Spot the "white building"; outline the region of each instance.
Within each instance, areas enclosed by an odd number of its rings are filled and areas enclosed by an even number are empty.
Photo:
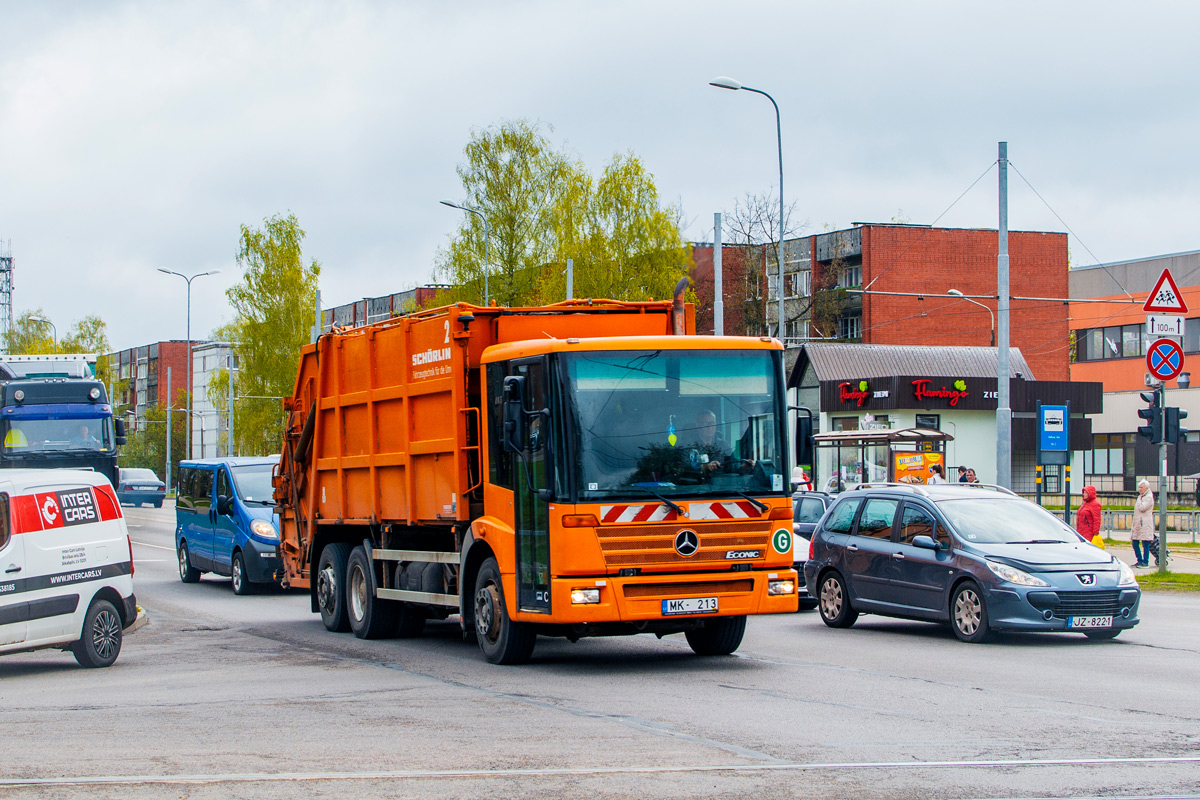
[[[209,343],[194,343],[192,350],[192,389],[191,458],[211,458],[227,455],[228,407],[223,403],[219,409],[211,401],[208,390],[217,370],[222,370],[222,375],[227,381],[231,348],[228,343],[213,342]]]

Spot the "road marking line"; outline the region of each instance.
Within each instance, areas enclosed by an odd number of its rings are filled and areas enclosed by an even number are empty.
[[[133,541],[133,544],[146,547],[171,551],[174,551],[175,547],[170,547],[157,545],[135,541]]]
[[[0,787],[31,786],[62,786],[136,784],[189,784],[328,781],[335,780],[381,780],[450,778],[455,779],[615,775],[620,774],[649,774],[735,772],[787,772],[888,769],[932,769],[991,768],[1009,769],[1020,767],[1143,765],[1200,763],[1200,756],[1178,757],[1139,757],[1117,758],[984,760],[920,762],[855,762],[627,767],[558,768],[522,768],[487,770],[432,770],[302,773],[245,773],[178,775],[138,775],[17,779],[0,777]]]

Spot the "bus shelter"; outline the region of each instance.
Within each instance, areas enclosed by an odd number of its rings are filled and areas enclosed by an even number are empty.
[[[939,463],[946,472],[945,443],[955,438],[950,434],[939,430],[920,428],[838,431],[813,435],[813,441],[816,448],[819,484],[814,487],[834,494],[862,483],[878,482],[927,483],[932,465]]]

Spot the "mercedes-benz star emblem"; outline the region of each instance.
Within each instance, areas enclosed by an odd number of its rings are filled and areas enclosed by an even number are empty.
[[[677,534],[674,540],[674,547],[679,554],[684,557],[690,557],[699,549],[699,538],[695,531],[688,529],[683,529]]]
[[[1095,584],[1095,574],[1077,574],[1077,578],[1080,580],[1081,584],[1087,586],[1091,586]]]

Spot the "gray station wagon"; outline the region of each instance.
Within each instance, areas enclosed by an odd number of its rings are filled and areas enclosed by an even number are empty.
[[[1117,558],[1083,540],[1065,523],[1037,505],[999,487],[976,484],[866,484],[840,496],[813,533],[812,554],[804,567],[807,586],[816,595],[822,620],[832,628],[850,627],[861,612],[948,623],[960,641],[984,642],[993,630],[1080,632],[1093,639],[1111,639],[1137,624],[1140,593],[1133,571]]]

